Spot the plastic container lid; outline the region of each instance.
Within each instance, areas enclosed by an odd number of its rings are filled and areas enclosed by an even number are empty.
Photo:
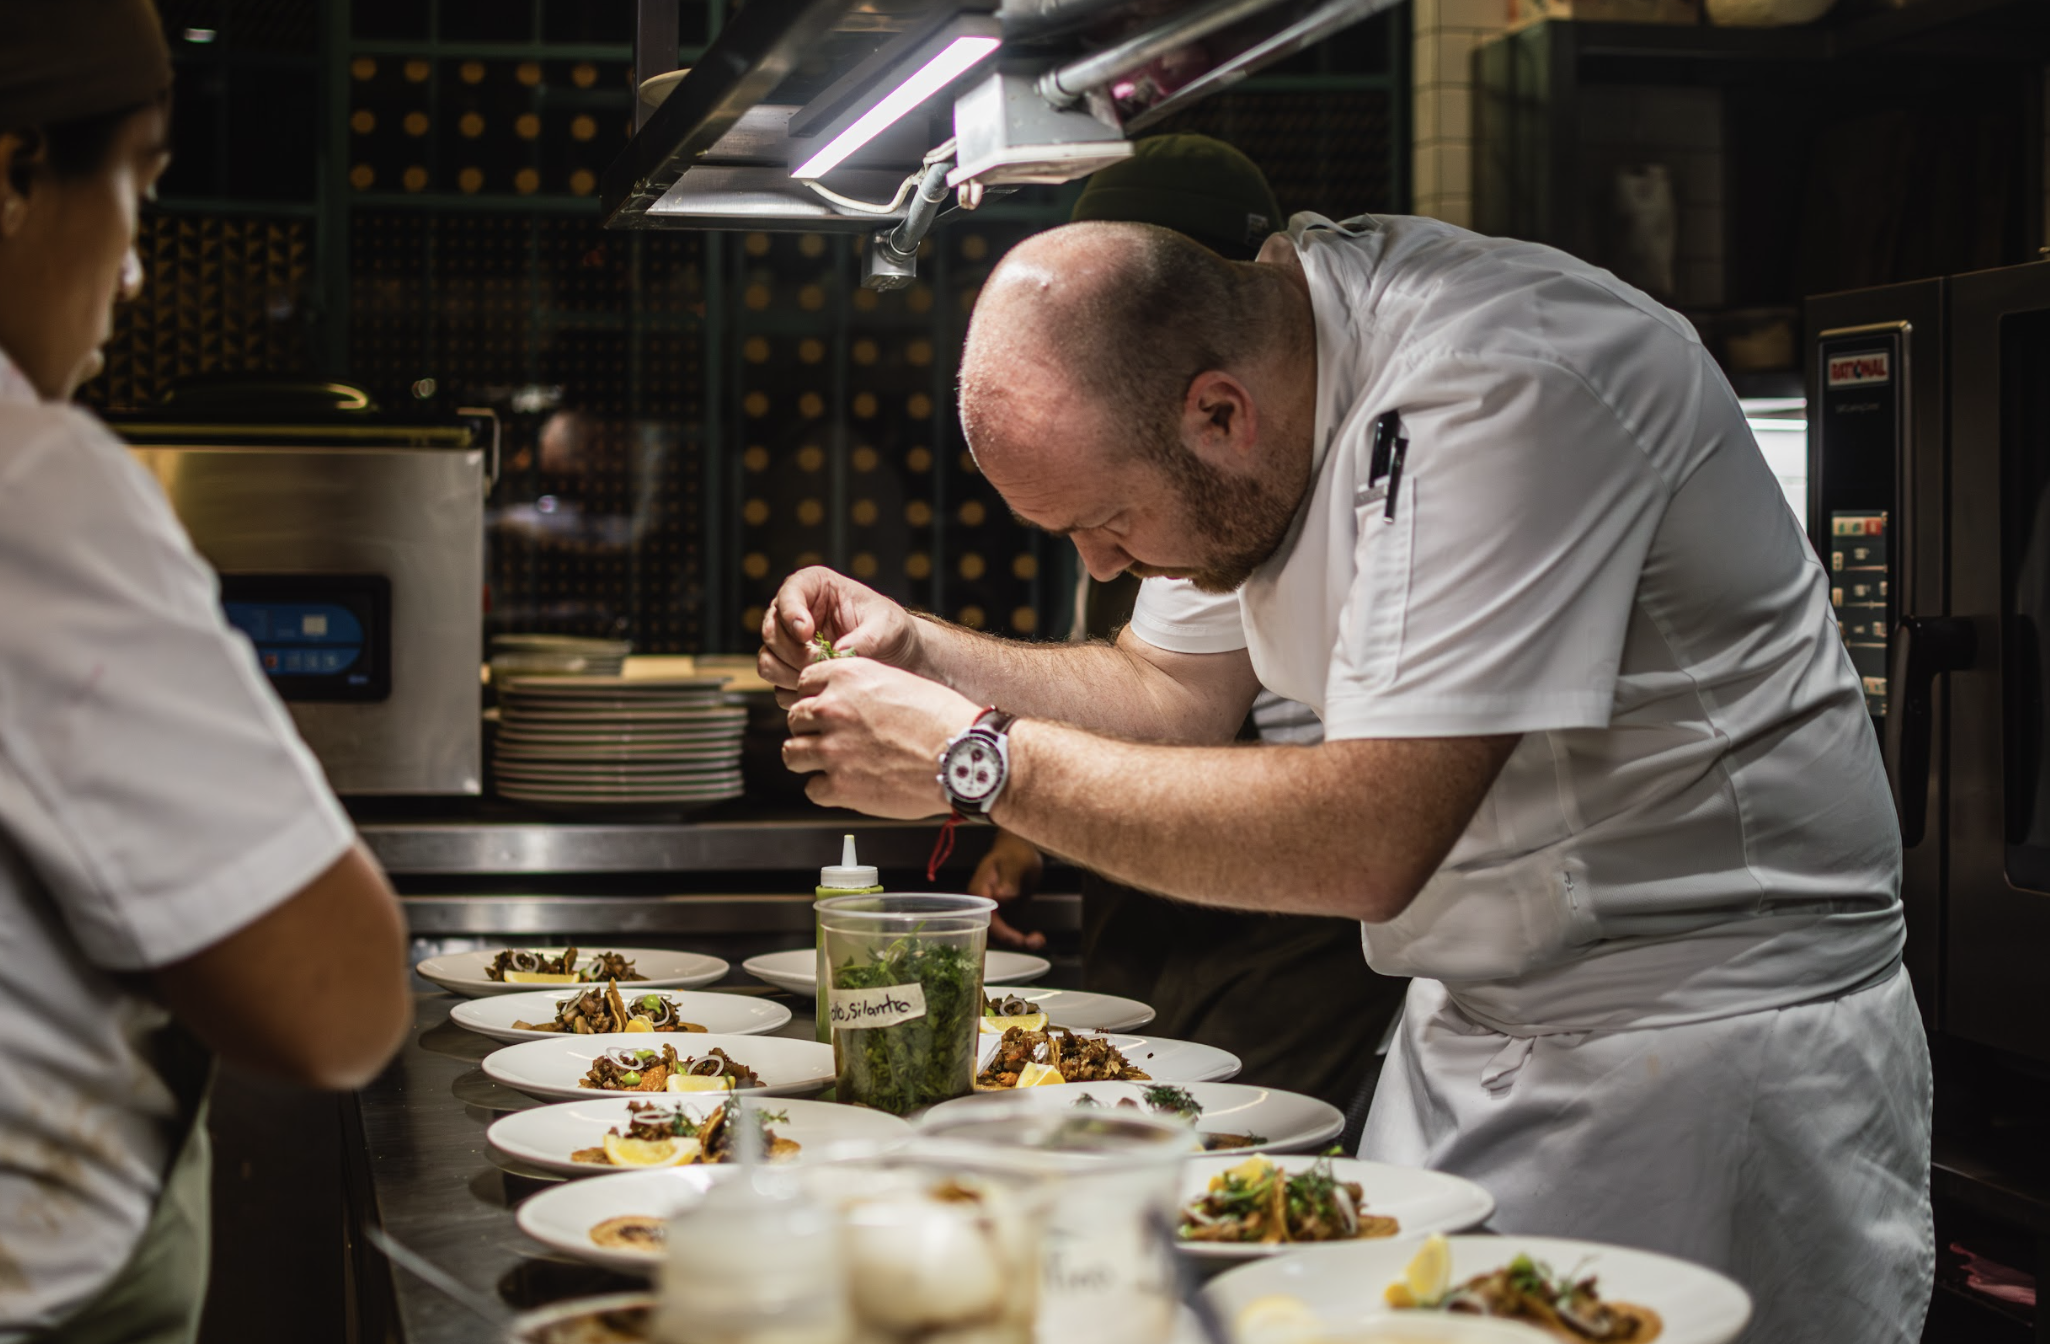
[[[862,890],[880,886],[879,871],[874,865],[862,865],[857,862],[855,836],[850,833],[843,836],[842,863],[821,867],[819,884],[820,888]]]

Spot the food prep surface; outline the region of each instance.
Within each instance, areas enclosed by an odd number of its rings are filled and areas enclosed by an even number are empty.
[[[511,1314],[563,1298],[643,1288],[642,1282],[558,1257],[522,1233],[514,1221],[515,1205],[560,1182],[560,1178],[494,1155],[484,1135],[495,1118],[544,1104],[485,1078],[479,1062],[503,1044],[449,1022],[449,1011],[463,1000],[441,992],[419,994],[414,1030],[393,1065],[359,1094],[352,1109],[358,1132],[347,1138],[352,1224],[375,1220],[391,1237]],[[503,1331],[352,1236],[353,1278],[366,1338],[388,1337],[414,1344],[502,1344]],[[809,1041],[813,1023],[808,1006],[776,1034]]]

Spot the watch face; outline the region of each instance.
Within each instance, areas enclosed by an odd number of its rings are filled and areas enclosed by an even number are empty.
[[[949,791],[963,801],[976,802],[988,797],[1001,784],[1004,768],[994,744],[979,736],[970,736],[955,744],[948,752],[945,764],[945,774]]]

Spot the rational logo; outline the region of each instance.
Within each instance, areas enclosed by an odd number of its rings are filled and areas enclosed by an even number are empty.
[[[1891,376],[1890,352],[1882,350],[1830,358],[1827,363],[1826,385],[1831,388],[1888,382]]]

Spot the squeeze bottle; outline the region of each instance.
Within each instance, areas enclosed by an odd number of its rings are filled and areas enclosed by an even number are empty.
[[[840,864],[822,867],[816,893],[817,899],[858,894],[879,894],[884,891],[876,866],[858,864],[855,837],[849,832],[843,836],[843,851]],[[815,918],[815,1036],[820,1042],[831,1043],[829,1007],[831,983],[824,950],[824,939]]]

